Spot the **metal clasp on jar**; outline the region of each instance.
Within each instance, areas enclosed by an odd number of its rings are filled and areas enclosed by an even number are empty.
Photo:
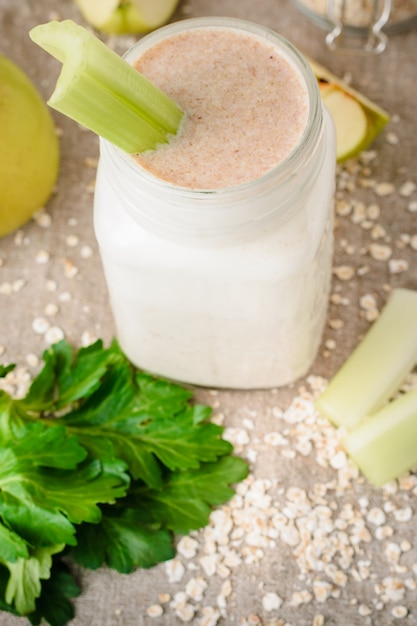
[[[333,51],[340,51],[352,53],[371,54],[379,54],[385,50],[388,39],[382,29],[388,21],[391,11],[391,0],[344,0],[327,0],[327,16],[332,28],[326,37],[326,44]]]

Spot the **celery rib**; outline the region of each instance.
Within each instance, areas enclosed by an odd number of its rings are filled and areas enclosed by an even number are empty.
[[[387,404],[381,410],[366,418],[354,429],[345,436],[342,442],[346,450],[367,478],[376,486],[380,486],[398,477],[417,466],[417,389],[413,389]]]
[[[32,40],[61,62],[63,66],[54,90],[48,101],[50,106],[98,134],[128,153],[141,152],[155,148],[160,144],[169,142],[169,136],[177,134],[183,115],[182,110],[167,96],[117,54],[86,29],[71,20],[49,22],[36,26],[29,33]]]
[[[394,289],[391,294],[380,316],[344,364],[330,382],[326,389],[317,400],[315,408],[337,426],[344,426],[349,429],[354,428],[362,418],[380,409],[398,389],[417,361],[417,292],[406,289]]]

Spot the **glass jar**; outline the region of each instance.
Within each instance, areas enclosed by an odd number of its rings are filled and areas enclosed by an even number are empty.
[[[404,32],[417,26],[417,0],[292,0],[294,5],[317,25],[330,31],[326,38],[327,45],[333,50],[350,51],[348,52],[380,53],[385,49],[389,36]],[[345,36],[349,39],[344,41]]]
[[[139,367],[177,381],[219,388],[268,388],[290,383],[308,371],[318,351],[326,316],[331,276],[333,241],[333,203],[335,168],[335,134],[330,116],[323,110],[316,79],[303,57],[284,39],[263,27],[230,18],[198,18],[169,25],[143,38],[126,55],[127,62],[133,63],[143,51],[166,36],[183,29],[219,26],[238,28],[269,39],[300,71],[306,83],[309,97],[308,121],[297,146],[284,161],[259,178],[237,186],[213,190],[196,190],[176,186],[154,176],[138,165],[134,158],[102,139],[95,195],[95,227],[120,345],[132,362]]]

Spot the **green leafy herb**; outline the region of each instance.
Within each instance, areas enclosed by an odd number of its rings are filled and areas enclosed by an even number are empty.
[[[27,616],[34,626],[44,619],[52,626],[64,626],[74,615],[69,598],[78,595],[78,588],[62,557],[69,556],[84,567],[95,569],[105,564],[125,574],[139,567],[148,568],[174,556],[173,533],[186,533],[207,524],[212,507],[227,501],[233,494],[232,485],[247,476],[247,465],[242,459],[232,456],[232,446],[222,438],[222,428],[209,421],[210,407],[193,403],[192,393],[185,388],[134,369],[115,343],[105,350],[101,341],[76,351],[64,340],[44,352],[44,366],[32,383],[25,398],[15,399],[0,389],[0,610]],[[14,366],[1,366],[0,376],[5,376]]]

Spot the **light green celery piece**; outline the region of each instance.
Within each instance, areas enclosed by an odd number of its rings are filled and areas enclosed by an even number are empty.
[[[368,332],[330,382],[316,402],[316,409],[337,426],[344,426],[349,429],[355,427],[363,417],[381,408],[398,389],[417,361],[417,292],[406,289],[394,289],[380,315]]]
[[[53,21],[34,27],[29,33],[32,40],[61,62],[63,66],[54,90],[48,102],[50,106],[98,134],[128,153],[141,152],[155,148],[159,145],[169,141],[169,137],[177,133],[184,113],[172,100],[127,62],[86,29],[69,19],[61,21]]]
[[[407,471],[417,467],[417,389],[413,389],[387,404],[381,409],[372,415],[366,418],[355,428],[346,435],[342,441],[345,448],[348,453],[368,479],[376,486],[380,486],[399,477]]]

